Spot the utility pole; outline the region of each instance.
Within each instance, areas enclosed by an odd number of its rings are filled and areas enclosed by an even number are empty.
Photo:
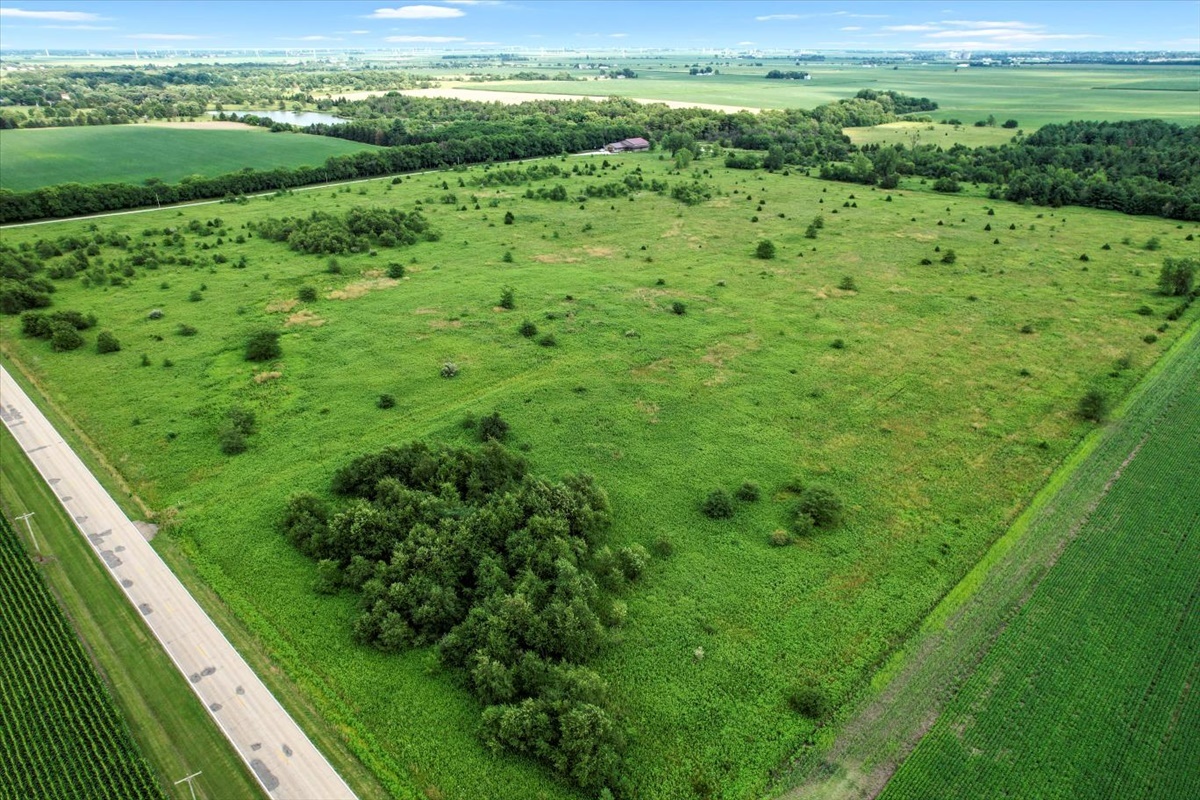
[[[21,516],[16,517],[16,519],[23,520],[25,521],[32,541],[36,551],[39,556],[41,555],[39,547],[30,522],[29,518],[33,516],[35,512],[29,512]]]
[[[191,793],[192,800],[196,800],[196,796],[193,783],[194,778],[202,774],[202,771],[198,771],[175,782],[175,785],[179,785],[180,783],[187,782]]]

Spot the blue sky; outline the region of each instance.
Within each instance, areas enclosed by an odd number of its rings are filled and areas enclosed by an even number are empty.
[[[159,0],[0,0],[0,49],[74,49],[347,48],[458,49],[535,48],[583,50],[657,48],[698,50],[710,48],[924,50],[1200,50],[1200,0],[1081,0],[1030,2],[923,0],[800,2],[741,0],[657,1],[469,0],[415,0],[409,3],[364,0]]]

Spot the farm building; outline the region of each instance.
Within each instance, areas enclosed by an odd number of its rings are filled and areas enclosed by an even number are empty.
[[[618,152],[648,150],[651,144],[645,139],[640,137],[635,137],[612,143],[606,145],[604,148],[610,152]]]

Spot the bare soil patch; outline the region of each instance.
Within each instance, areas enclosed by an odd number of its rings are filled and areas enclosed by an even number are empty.
[[[372,278],[349,284],[342,289],[333,291],[328,294],[328,299],[341,300],[357,299],[373,291],[394,287],[399,283],[395,279],[387,278]]]

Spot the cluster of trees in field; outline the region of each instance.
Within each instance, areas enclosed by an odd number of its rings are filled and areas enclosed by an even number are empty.
[[[480,448],[431,447],[419,441],[360,457],[335,472],[331,490],[346,501],[332,509],[311,493],[291,497],[281,523],[290,542],[318,561],[318,591],[335,592],[347,586],[361,595],[360,614],[352,629],[357,640],[390,651],[433,644],[443,662],[457,670],[483,706],[481,734],[488,747],[534,757],[583,789],[621,795],[622,733],[609,704],[605,682],[584,664],[601,650],[610,628],[622,624],[627,608],[615,595],[646,568],[649,554],[637,544],[614,550],[601,543],[611,517],[607,496],[588,476],[569,476],[556,484],[530,475],[525,461],[491,438]],[[507,426],[487,428],[507,434]]]
[[[422,240],[436,241],[438,236],[419,212],[407,212],[375,206],[368,208],[354,208],[340,216],[315,210],[307,217],[264,218],[250,223],[250,227],[261,237],[270,241],[286,242],[292,250],[310,254],[341,254],[367,252],[374,246],[390,247],[407,246]]]
[[[827,164],[820,174],[826,178],[894,187],[902,174],[920,175],[937,180],[990,184],[992,197],[1052,206],[1079,205],[1185,220],[1200,220],[1200,129],[1156,120],[1116,122],[1075,122],[1047,125],[1031,135],[1000,146],[972,148],[957,145],[947,150],[931,145],[866,146],[848,162]]]
[[[67,67],[44,67],[33,71],[8,73],[0,90],[0,129],[119,124],[148,120],[191,118],[203,115],[209,107],[219,111],[230,105],[298,110],[298,106],[332,109],[337,101],[314,96],[366,90],[392,90],[430,85],[425,77],[401,71],[367,69],[350,71],[320,64],[290,69],[258,64],[186,65],[174,67],[118,66],[94,69]]]

